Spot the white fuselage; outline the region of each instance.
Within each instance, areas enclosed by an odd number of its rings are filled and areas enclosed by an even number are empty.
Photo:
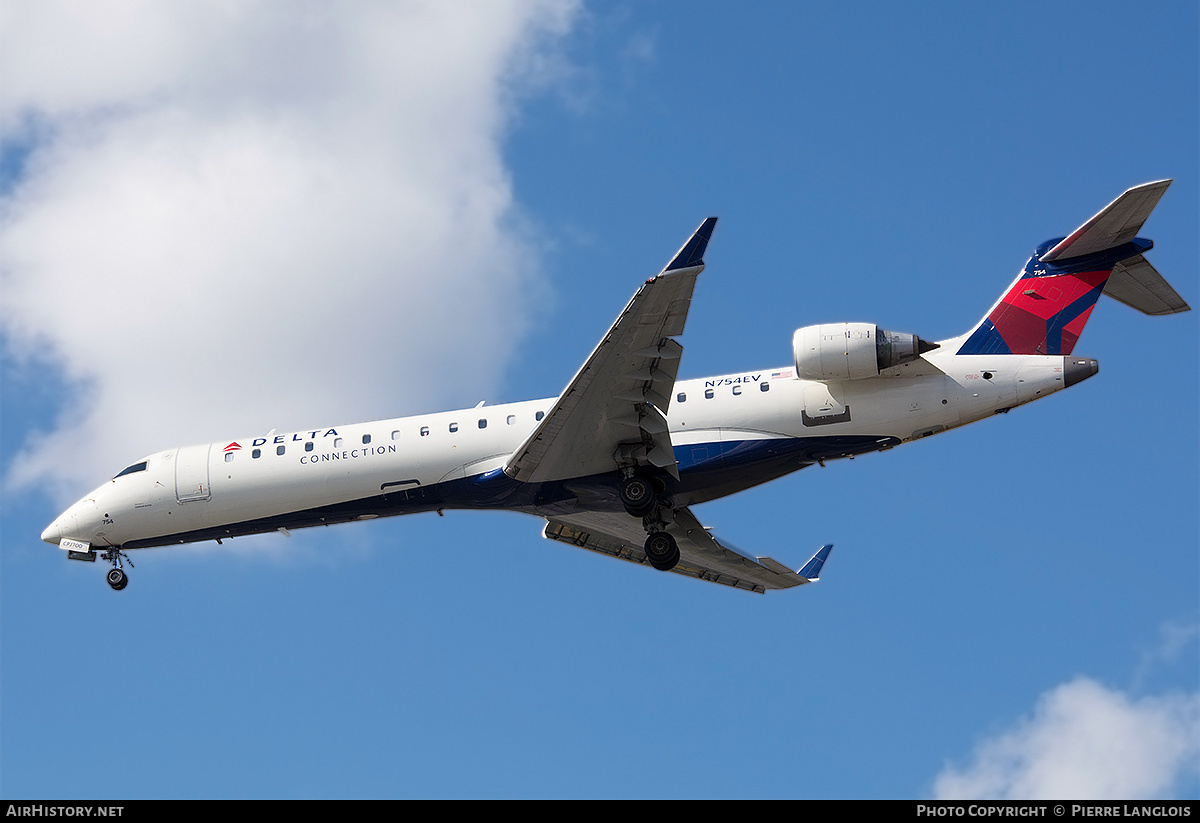
[[[508,508],[535,514],[616,507],[611,477],[577,478],[562,483],[525,484],[504,477],[503,466],[554,403],[553,398],[348,425],[324,425],[303,431],[238,439],[157,452],[99,487],[64,512],[41,536],[48,542],[77,541],[93,548],[139,548],[444,508]],[[954,355],[955,345],[947,346],[871,379],[824,382],[795,379],[791,367],[676,382],[667,417],[680,478],[671,491],[680,506],[724,496],[820,461],[883,449],[969,423],[1044,396],[1095,373],[1095,362],[1073,357],[1026,355]]]

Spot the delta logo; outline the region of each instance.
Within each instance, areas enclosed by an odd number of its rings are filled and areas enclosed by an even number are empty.
[[[241,445],[235,441],[224,447],[223,452],[227,453],[237,451],[242,449]]]

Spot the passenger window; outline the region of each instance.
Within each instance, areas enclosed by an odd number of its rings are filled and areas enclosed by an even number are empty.
[[[252,452],[252,458],[256,459],[261,456],[261,449],[255,448]]]
[[[768,382],[761,382],[760,385],[760,391],[765,392],[769,391],[770,385]]]
[[[705,390],[704,395],[706,399],[712,399],[714,396],[714,392],[711,388]]]
[[[458,431],[458,422],[453,422],[449,424],[449,432],[453,433]]]
[[[430,430],[428,426],[423,426],[420,430],[420,436],[427,436],[430,434]]]
[[[732,392],[734,396],[741,395],[741,385],[735,385],[732,389]]]
[[[310,452],[314,450],[314,445],[313,441],[307,441],[304,448],[306,452]]]
[[[344,442],[342,437],[336,437],[334,443],[334,448],[342,448]]]
[[[478,428],[483,429],[487,427],[487,419],[479,419],[478,424]]]
[[[226,462],[232,462],[234,458],[234,452],[226,452],[224,458]]]
[[[394,441],[400,439],[400,430],[394,430],[391,434],[391,439]]]
[[[371,434],[364,434],[362,437],[362,443],[365,445],[371,442]]]
[[[508,425],[512,425],[515,423],[516,417],[515,415],[508,415],[506,421]]]
[[[283,455],[285,452],[285,446],[280,444],[277,448],[277,455]]]
[[[677,402],[681,403],[686,401],[686,392],[679,392],[677,395]]]
[[[542,411],[538,411],[535,415],[535,421],[541,421],[544,417],[546,412]]]

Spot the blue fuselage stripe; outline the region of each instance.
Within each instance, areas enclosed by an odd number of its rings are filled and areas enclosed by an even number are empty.
[[[586,495],[589,509],[622,511],[617,492],[618,472],[560,481],[529,483],[517,482],[498,469],[489,472],[428,486],[391,485],[379,495],[232,524],[129,542],[124,548],[142,548],[268,532],[283,528],[298,528],[352,521],[359,518],[398,515],[448,508],[474,509],[515,508],[547,513],[575,511],[580,497]],[[657,476],[664,493],[672,495],[681,505],[711,499],[782,476],[816,462],[889,448],[900,443],[895,437],[857,436],[781,437],[688,444],[674,447],[678,463],[679,481],[664,471]]]

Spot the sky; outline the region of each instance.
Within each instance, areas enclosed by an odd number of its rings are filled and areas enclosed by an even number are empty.
[[[0,7],[0,797],[59,798],[1195,798],[1200,796],[1200,467],[1196,312],[1156,319],[1102,299],[1074,353],[1100,360],[1099,376],[1036,404],[901,448],[808,470],[696,509],[723,540],[798,567],[824,542],[837,546],[818,584],[758,596],[622,563],[542,539],[539,519],[500,512],[448,512],[135,553],[128,589],[110,591],[101,565],[71,562],[37,535],[64,507],[144,454],[190,443],[557,395],[644,279],[655,274],[707,215],[720,216],[687,322],[682,379],[788,365],[796,327],[855,320],[937,341],[971,329],[1042,240],[1066,235],[1131,185],[1174,178],[1142,232],[1157,243],[1148,257],[1191,305],[1200,305],[1200,11],[1191,3],[822,4],[637,2],[69,3],[16,1]]]

